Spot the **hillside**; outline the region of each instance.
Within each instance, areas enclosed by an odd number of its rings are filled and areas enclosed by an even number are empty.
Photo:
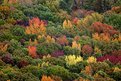
[[[121,81],[121,0],[0,0],[0,81]]]

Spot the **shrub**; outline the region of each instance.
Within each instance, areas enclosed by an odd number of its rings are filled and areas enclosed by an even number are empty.
[[[11,33],[16,36],[24,36],[25,35],[24,32],[24,28],[23,28],[20,26],[17,25],[12,28],[11,29]]]
[[[26,48],[22,48],[20,49],[15,49],[12,54],[12,56],[17,57],[25,57],[27,54],[27,49]]]
[[[21,68],[21,71],[24,73],[31,73],[35,76],[39,78],[39,75],[40,67],[32,65],[28,65],[28,66]]]
[[[19,68],[22,68],[27,66],[28,65],[28,61],[24,60],[22,60],[18,62],[17,65]]]
[[[5,66],[5,64],[0,58],[0,66]]]
[[[1,58],[3,62],[6,62],[4,63],[9,64],[14,65],[14,61],[11,56],[12,55],[8,54],[6,55]]]
[[[1,19],[0,20],[0,25],[4,25],[5,23],[5,21]]]
[[[55,51],[58,50],[62,49],[61,48],[61,46],[59,44],[55,43],[45,43],[47,42],[43,43],[39,45],[37,45],[37,53],[40,54],[44,55],[51,54]]]
[[[11,19],[12,18],[16,20],[23,20],[27,19],[27,18],[21,10],[18,10],[16,9],[12,11],[14,12],[9,15]]]
[[[103,47],[101,48],[104,54],[108,54],[111,53],[113,50],[120,50],[121,49],[120,44],[119,42],[110,42],[110,43],[107,43],[103,45]],[[103,49],[102,48],[103,48]]]
[[[24,76],[23,77],[25,81],[40,81],[39,78],[30,73],[26,73],[22,75]]]
[[[29,0],[26,0],[22,1],[24,0],[20,0],[16,2],[22,5],[25,5],[30,6],[35,2],[31,0],[27,1]]]
[[[29,41],[31,38],[31,40],[35,40],[37,37],[37,35],[33,34],[28,34],[24,36],[23,39],[27,41]]]
[[[13,68],[9,66],[6,66],[1,69],[1,72],[3,72],[5,75],[8,76],[6,77],[8,79],[6,80],[7,81],[7,80],[12,80],[12,81],[14,80],[17,81],[17,80],[20,80],[20,81],[24,80],[25,78],[24,74],[22,74],[21,72],[19,72],[17,68]],[[1,77],[1,80],[4,79],[4,77]],[[30,78],[26,76],[26,78]],[[7,77],[8,77],[8,78]]]
[[[84,35],[80,37],[79,42],[81,46],[81,47],[86,44],[88,44],[92,45],[92,41],[91,37],[87,36],[88,35]]]
[[[121,22],[120,18],[121,20],[121,15],[119,14],[106,14],[104,18],[105,18],[105,21],[104,22],[108,24],[113,26],[115,28],[120,30],[121,32],[121,23],[119,22]]]
[[[117,81],[118,80],[120,80],[121,79],[120,75],[121,77],[121,71],[117,72],[114,72],[110,74],[111,78],[112,78]]]
[[[72,80],[72,78],[69,71],[66,69],[60,66],[50,66],[52,67],[48,67],[47,70],[47,71],[49,75],[54,75],[59,76],[64,80],[68,80],[66,81],[71,80]]]
[[[104,77],[97,73],[94,75],[94,80],[97,81],[105,81],[103,80],[110,81],[115,81],[115,80],[109,77]]]
[[[40,4],[36,4],[32,6],[25,6],[21,7],[20,5],[20,10],[23,11],[24,14],[28,17],[36,17],[37,16],[42,19],[45,20],[56,22],[60,22],[63,21],[59,18],[60,17],[55,14],[57,13],[52,12],[47,6],[41,5],[44,3]]]
[[[73,48],[69,46],[66,46],[62,49],[64,50],[64,54],[67,55],[73,54],[76,55],[80,55],[80,50],[79,50],[75,48]]]
[[[47,26],[47,34],[51,36],[60,37],[62,36],[62,32],[60,31],[63,31],[62,28],[57,26],[58,27],[53,26],[49,26],[48,28]],[[48,23],[48,25],[49,25],[49,24]]]
[[[96,13],[92,13],[92,14],[87,16],[83,19],[78,21],[78,25],[83,28],[86,29],[90,27],[94,22],[98,22],[98,21],[102,22],[104,17],[103,16],[103,15]]]
[[[66,69],[63,67],[56,65],[58,66],[52,66],[44,67],[40,69],[40,76],[45,75],[51,76],[52,75],[57,76],[61,78],[62,78],[63,81],[71,81],[78,77],[79,77],[79,75],[75,73],[71,73]]]
[[[7,19],[8,18],[10,13],[11,13],[11,10],[9,6],[5,6],[1,5],[0,8],[0,14],[1,12],[0,17],[2,19]]]
[[[80,75],[79,79],[82,80],[88,80],[93,81],[95,79],[93,77],[82,72],[78,75]]]
[[[117,0],[115,4],[113,5],[116,6],[120,6],[121,5],[121,1],[119,0]]]
[[[8,49],[9,52],[12,53],[14,53],[12,52],[16,49],[21,49],[22,46],[21,45],[17,40],[13,39],[11,40],[10,41],[10,45]]]
[[[73,65],[67,65],[66,68],[71,72],[76,73],[80,73],[83,68],[84,70],[84,66],[83,62],[78,62],[77,64]]]
[[[18,71],[14,71],[10,72],[6,75],[10,78],[6,80],[6,81],[10,79],[10,80],[15,81],[19,80],[20,81],[26,80],[27,81],[40,81],[39,78],[36,77],[30,73],[22,73]]]
[[[13,36],[11,32],[9,31],[11,30],[4,30],[6,31],[2,31],[0,35],[1,38],[0,41],[7,41],[5,40],[10,41],[11,39],[15,39],[18,40],[22,37]]]
[[[3,81],[7,81],[9,78],[7,75],[2,72],[0,72],[0,80]]]
[[[43,59],[44,62],[48,62],[52,65],[56,65],[63,66],[64,67],[66,63],[64,59],[64,57],[58,57],[58,59],[54,57],[50,57],[52,58],[47,58]]]
[[[56,51],[55,50],[52,54],[53,57],[57,57],[65,55],[64,54],[64,52],[60,50]]]
[[[98,62],[94,63],[91,63],[91,67],[94,73],[100,70],[104,71],[104,72],[110,68],[108,64],[105,62]]]

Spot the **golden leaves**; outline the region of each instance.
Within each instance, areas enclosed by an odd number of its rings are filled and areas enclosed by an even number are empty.
[[[49,35],[45,36],[46,35],[38,35],[38,37],[36,38],[40,39],[44,38],[46,41],[44,42],[51,43],[55,43],[55,39]]]
[[[117,72],[121,71],[121,69],[117,67],[115,67],[113,72]]]
[[[92,73],[92,69],[90,65],[89,65],[85,67],[85,72],[87,75],[91,75]]]
[[[92,34],[93,39],[100,41],[103,41],[108,43],[108,41],[109,43],[111,39],[110,38],[109,34],[105,33],[97,34],[99,33],[96,33]]]
[[[119,42],[121,42],[121,34],[119,34],[118,39]]]
[[[0,43],[0,51],[5,52],[7,51],[8,45],[9,44],[4,43]]]
[[[94,50],[95,53],[101,54],[103,52],[97,47],[95,47]]]
[[[47,34],[46,41],[48,43],[55,43],[55,39],[48,35]]]
[[[98,33],[93,33],[95,34],[92,34],[93,39],[98,40],[99,42],[100,38]]]
[[[69,55],[65,57],[65,60],[68,65],[74,65],[79,62],[84,60],[83,59],[81,56]]]
[[[79,43],[78,45],[76,41],[73,41],[72,44],[72,48],[77,48],[75,49],[81,50],[81,45]]]
[[[87,62],[90,63],[95,63],[97,59],[95,57],[91,56],[92,57],[88,57]]]
[[[0,6],[0,11],[9,11],[10,9],[10,7],[6,6]]]
[[[35,38],[33,42],[30,38],[29,43],[29,45],[37,45],[38,43],[37,38],[36,40]]]
[[[101,41],[108,43],[112,41],[113,42],[121,42],[121,34],[117,35],[119,36],[115,38],[111,38],[109,34],[108,33],[104,33],[98,34],[99,33],[95,33],[91,35],[93,36],[92,37],[94,40]]]
[[[72,28],[72,24],[70,20],[64,20],[63,25],[64,30],[65,29],[68,28]]]
[[[9,81],[11,80],[6,80]]]
[[[47,56],[43,56],[43,59],[50,58],[51,58],[51,55],[49,53]]]

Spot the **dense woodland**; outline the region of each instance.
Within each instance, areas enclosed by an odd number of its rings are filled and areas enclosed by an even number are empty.
[[[0,81],[121,81],[121,0],[0,0]]]

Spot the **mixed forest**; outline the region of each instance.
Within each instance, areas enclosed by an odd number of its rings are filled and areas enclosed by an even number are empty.
[[[121,81],[121,0],[0,0],[0,81]]]

